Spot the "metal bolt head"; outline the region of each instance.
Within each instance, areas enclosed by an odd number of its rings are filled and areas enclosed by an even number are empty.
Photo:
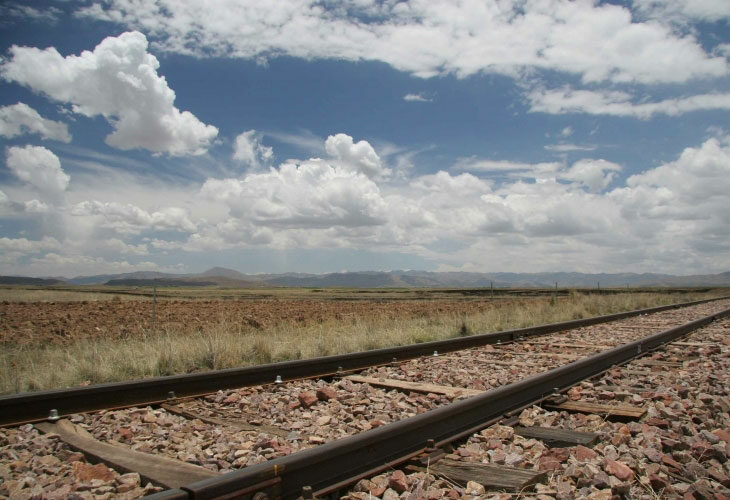
[[[277,375],[275,381],[276,384],[280,384],[283,383],[282,377],[279,375]]]
[[[176,397],[175,391],[169,391],[167,395],[167,398],[170,399],[175,399]]]
[[[49,415],[47,419],[49,421],[54,422],[60,419],[59,413],[57,409],[52,409],[49,411]]]
[[[438,351],[435,350],[433,353],[433,357],[438,357],[439,353],[438,355]]]

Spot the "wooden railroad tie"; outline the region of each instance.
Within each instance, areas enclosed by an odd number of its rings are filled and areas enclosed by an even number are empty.
[[[269,434],[286,438],[291,432],[277,427],[266,425],[256,425],[246,422],[209,416],[204,416],[177,405],[164,403],[159,406],[168,412],[190,419],[197,419],[205,423],[227,426],[240,430],[247,431],[252,431]]]
[[[429,472],[446,478],[461,485],[465,485],[470,481],[474,481],[486,487],[504,489],[514,491],[520,491],[542,481],[547,477],[547,473],[505,466],[458,461],[444,458],[427,468]],[[414,465],[409,465],[405,468],[410,471],[420,472],[427,471],[426,467]]]
[[[657,367],[678,368],[683,367],[683,363],[679,362],[672,362],[659,360],[647,359],[638,359],[633,361],[633,363],[645,366],[652,367],[659,366]]]
[[[580,359],[581,355],[579,354],[550,353],[537,352],[508,352],[508,354],[518,356],[525,356],[542,357],[562,359],[566,359],[572,361]]]
[[[591,349],[607,349],[611,348],[616,347],[615,345],[599,344],[575,343],[567,343],[559,342],[555,343],[544,341],[528,341],[522,343],[525,344],[552,347],[582,348]]]
[[[137,472],[145,480],[154,482],[168,488],[178,488],[189,483],[218,476],[218,474],[205,468],[184,462],[160,456],[136,451],[119,444],[114,445],[97,440],[89,432],[65,419],[61,419],[57,423],[44,422],[33,424],[37,429],[44,433],[56,434],[71,447],[85,454],[92,461],[101,462],[119,471],[126,472]]]
[[[556,404],[547,401],[542,404],[545,408],[563,411],[603,415],[609,418],[626,419],[640,419],[646,412],[645,408],[626,404],[618,405],[607,405],[590,402],[580,401],[567,401]]]
[[[473,389],[439,385],[435,384],[414,382],[356,375],[350,375],[343,378],[359,383],[366,383],[375,386],[415,392],[441,394],[453,398],[461,396],[469,397],[483,393],[484,391]]]
[[[550,447],[567,447],[581,445],[588,447],[593,446],[598,440],[599,434],[582,432],[556,428],[533,426],[528,427],[516,426],[513,431],[519,435],[528,438],[532,438],[540,440]]]
[[[702,342],[680,341],[674,341],[669,344],[669,346],[675,346],[698,347],[714,347],[720,345],[715,342]]]

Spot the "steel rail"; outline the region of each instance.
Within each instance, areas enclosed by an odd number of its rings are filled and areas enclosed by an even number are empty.
[[[47,419],[51,410],[55,410],[59,416],[99,410],[160,403],[173,398],[197,396],[225,389],[273,383],[279,376],[283,381],[332,375],[342,371],[350,371],[431,354],[435,351],[442,352],[451,352],[473,347],[518,340],[527,337],[543,335],[607,322],[730,298],[726,296],[715,298],[630,311],[533,327],[381,349],[346,354],[197,373],[159,377],[130,381],[25,393],[0,397],[0,426],[13,425]]]
[[[720,312],[584,358],[509,385],[498,387],[482,394],[381,427],[233,472],[148,496],[145,500],[206,500],[230,498],[252,498],[257,493],[265,493],[267,498],[293,499],[299,497],[305,485],[311,487],[315,495],[325,495],[357,480],[378,473],[386,468],[402,462],[426,450],[428,440],[433,440],[437,447],[469,435],[508,413],[535,403],[547,396],[633,359],[721,318],[730,316],[730,308]]]

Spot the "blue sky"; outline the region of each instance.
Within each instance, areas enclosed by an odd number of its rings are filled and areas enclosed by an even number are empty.
[[[730,270],[730,4],[725,0],[643,0],[615,2],[549,0],[435,1],[221,1],[213,8],[202,0],[6,2],[1,8],[0,135],[4,157],[0,169],[0,274],[66,276],[139,270],[198,272],[217,264],[248,272],[318,272],[401,269],[534,272],[539,271],[712,273]]]

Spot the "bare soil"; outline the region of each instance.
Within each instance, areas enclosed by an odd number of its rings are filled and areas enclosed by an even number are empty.
[[[142,336],[154,330],[169,331],[177,333],[203,331],[218,325],[239,326],[242,331],[253,329],[265,329],[284,324],[306,325],[331,320],[346,322],[375,317],[382,319],[402,319],[474,314],[494,306],[494,302],[489,300],[366,301],[269,300],[249,301],[212,300],[194,301],[172,300],[157,301],[156,308],[151,301],[130,301],[106,300],[102,301],[51,302],[0,302],[0,344],[18,344],[23,345],[49,343],[66,344],[81,338],[125,338]],[[155,320],[153,325],[153,308]]]

